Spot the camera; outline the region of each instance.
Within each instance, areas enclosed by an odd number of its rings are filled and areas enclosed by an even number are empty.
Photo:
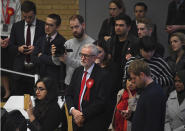
[[[66,52],[73,52],[73,50],[71,49],[66,49],[64,45],[60,44],[59,45],[55,45],[56,47],[55,56],[57,57],[61,56]]]

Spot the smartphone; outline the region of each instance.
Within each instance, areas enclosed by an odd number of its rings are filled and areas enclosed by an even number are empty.
[[[27,46],[26,47],[22,47],[24,48],[23,53],[30,51],[29,50]]]
[[[29,108],[30,96],[30,94],[24,94],[24,110],[30,109]]]

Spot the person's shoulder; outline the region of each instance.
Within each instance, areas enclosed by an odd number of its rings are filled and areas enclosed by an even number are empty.
[[[66,42],[66,41],[65,37],[58,32],[58,34],[57,35],[61,42],[62,41]]]
[[[164,63],[168,63],[164,60],[166,59],[158,55],[154,55],[151,59],[151,61],[155,61]]]
[[[45,22],[43,20],[37,19],[36,18],[36,23],[40,24],[45,25]]]
[[[107,18],[103,20],[103,24],[107,24],[110,20],[110,18]]]
[[[168,100],[171,99],[173,99],[177,97],[177,93],[176,90],[173,90],[169,95]]]
[[[73,74],[77,73],[83,70],[85,68],[82,66],[80,66],[75,69]]]
[[[76,38],[70,38],[72,39],[68,39],[66,42],[66,44],[73,43],[74,43],[75,39]]]
[[[24,24],[24,20],[21,20],[13,24],[15,26],[19,26]]]
[[[90,42],[91,43],[95,41],[93,38],[88,35],[87,36],[85,40],[86,42]]]
[[[65,42],[65,46],[71,48],[73,44],[74,46],[75,42],[75,38],[72,38],[70,39]]]
[[[147,88],[148,88],[148,95],[151,96],[163,96],[164,95],[164,91],[162,87],[158,84],[156,82],[152,82]]]

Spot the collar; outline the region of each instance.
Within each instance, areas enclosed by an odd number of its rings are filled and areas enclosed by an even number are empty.
[[[51,41],[54,40],[58,33],[57,32],[51,36],[49,37],[51,37]],[[47,38],[50,36],[46,35],[46,39]]]
[[[36,18],[35,18],[31,25],[32,26],[36,26]],[[25,20],[25,26],[28,26],[28,24]]]
[[[88,70],[87,69],[88,74],[91,74],[93,69],[95,65],[94,62]],[[84,70],[85,72],[85,67]]]

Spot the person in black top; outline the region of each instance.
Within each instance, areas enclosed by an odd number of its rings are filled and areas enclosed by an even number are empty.
[[[185,34],[184,34],[180,32],[176,32],[174,33],[170,36],[170,40],[172,52],[171,52],[170,56],[168,56],[166,60],[167,60],[167,62],[171,68],[174,75],[176,75],[174,74],[178,71],[185,70]]]
[[[165,102],[166,100],[165,95],[160,85],[156,84],[156,82],[152,79],[149,65],[142,60],[136,60],[132,62],[131,62],[128,68],[128,71],[132,82],[136,84],[136,87],[141,89],[144,91],[142,91],[137,103],[136,110],[133,115],[132,122],[132,126],[131,131],[163,131],[164,129],[165,108]]]
[[[122,74],[119,71],[119,66],[113,62],[111,61],[111,57],[108,53],[108,49],[107,49],[105,40],[98,40],[92,43],[97,46],[98,50],[98,54],[95,63],[99,65],[104,71],[108,71],[111,78],[111,84],[113,84],[109,87],[111,87],[109,101],[109,105],[107,109],[107,128],[110,125],[112,118],[114,108],[116,104],[116,97],[118,92],[122,87],[122,83],[121,85],[122,80],[120,75]]]
[[[125,13],[125,9],[124,4],[122,0],[111,0],[109,3],[109,10],[110,18],[105,19],[102,24],[98,37],[98,39],[104,39],[106,41],[111,38],[111,37],[114,33],[114,28],[115,20],[114,22],[115,17],[119,15],[121,13]]]
[[[58,126],[61,120],[61,110],[57,102],[58,100],[58,88],[56,83],[53,79],[46,77],[37,81],[35,89],[36,97],[35,102],[35,106],[34,108],[30,99],[29,108],[27,111],[29,118],[30,123],[29,123],[28,127],[29,127],[31,131],[54,131]]]
[[[180,32],[185,33],[185,16],[184,18],[185,14],[185,0],[173,0],[169,3],[168,7],[168,11],[166,23],[166,32],[170,34],[169,35],[172,33],[176,32]]]
[[[128,35],[129,29],[130,31],[131,20],[129,16],[124,14],[121,14],[115,18],[115,35],[108,40],[107,43],[108,52],[111,56],[112,62],[116,63],[119,67],[121,75],[121,77],[123,76],[124,68],[125,64],[127,60],[132,55],[136,55],[137,53],[137,49],[132,47],[135,47],[137,40],[137,38],[136,37],[132,35]]]

